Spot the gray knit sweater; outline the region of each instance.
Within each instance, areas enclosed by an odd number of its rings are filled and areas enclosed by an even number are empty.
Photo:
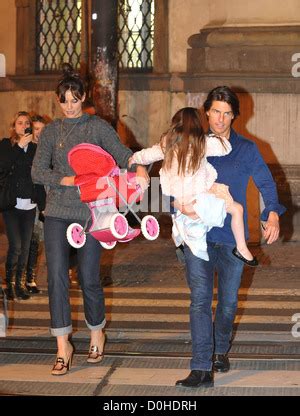
[[[115,131],[107,122],[96,116],[91,116],[84,113],[81,117],[73,119],[56,119],[44,128],[39,141],[32,169],[32,176],[34,183],[42,184],[50,187],[47,197],[45,215],[47,216],[72,220],[86,220],[89,214],[89,210],[86,204],[80,201],[78,189],[76,186],[63,186],[59,184],[63,177],[76,175],[68,163],[68,152],[76,145],[82,143],[88,143],[95,144],[100,146],[114,157],[117,164],[122,168],[126,168],[129,158],[133,153],[121,143]]]

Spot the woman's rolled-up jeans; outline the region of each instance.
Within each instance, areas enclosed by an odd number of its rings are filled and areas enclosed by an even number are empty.
[[[51,217],[46,217],[44,226],[45,240],[45,246],[48,274],[48,291],[51,321],[51,334],[55,336],[59,336],[68,334],[72,332],[71,310],[69,292],[70,283],[69,274],[69,256],[71,247],[67,241],[66,232],[69,225],[74,222],[84,225],[84,222],[76,220],[68,220]],[[86,234],[86,244],[82,248],[77,249],[78,267],[77,271],[81,288],[83,293],[83,298],[85,319],[87,326],[90,330],[95,330],[102,329],[105,325],[105,310],[104,295],[100,278],[100,261],[101,247],[98,241],[89,234]]]

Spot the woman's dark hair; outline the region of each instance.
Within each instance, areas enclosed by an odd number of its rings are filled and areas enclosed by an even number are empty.
[[[225,102],[230,105],[234,116],[234,120],[240,113],[239,108],[239,100],[237,96],[229,87],[225,86],[219,86],[210,91],[204,103],[204,108],[205,112],[209,111],[212,105],[213,101],[220,101]]]
[[[67,63],[63,63],[63,76],[58,85],[56,89],[56,94],[58,97],[60,102],[63,103],[65,102],[65,95],[67,91],[71,91],[73,97],[81,100],[85,92],[84,84],[79,75],[75,73],[72,66]]]

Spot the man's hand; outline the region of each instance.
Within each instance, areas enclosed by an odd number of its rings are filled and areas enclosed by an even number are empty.
[[[150,178],[146,169],[144,166],[138,165],[136,171],[136,182],[141,188],[143,192],[149,187],[150,182]]]
[[[279,222],[279,217],[277,213],[272,211],[269,214],[267,222],[262,223],[263,229],[263,236],[264,238],[267,242],[267,244],[271,244],[277,240],[279,236],[280,229]]]
[[[193,204],[197,201],[192,201],[191,203],[184,205],[177,200],[174,200],[173,204],[174,208],[178,209],[182,214],[186,215],[195,220],[199,219],[199,217],[196,213],[194,209]]]

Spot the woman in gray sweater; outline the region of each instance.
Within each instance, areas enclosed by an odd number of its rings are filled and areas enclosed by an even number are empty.
[[[68,163],[68,153],[74,146],[84,142],[98,145],[111,154],[121,168],[127,168],[129,158],[133,153],[121,143],[114,129],[105,121],[98,117],[83,113],[82,107],[85,97],[83,82],[73,71],[71,65],[65,64],[63,77],[57,86],[56,93],[64,118],[55,120],[46,126],[41,135],[33,165],[32,174],[34,182],[48,186],[50,190],[48,194],[45,212],[45,245],[48,274],[48,288],[51,322],[51,334],[56,337],[58,350],[55,363],[52,370],[52,375],[65,375],[70,368],[73,354],[73,347],[69,340],[72,333],[71,311],[69,295],[69,252],[70,248],[66,236],[66,231],[69,225],[74,222],[84,224],[89,215],[89,208],[80,199],[77,188],[74,184],[74,173]],[[78,274],[83,294],[85,319],[87,327],[91,330],[91,338],[87,361],[91,363],[97,363],[102,360],[105,341],[104,327],[106,322],[105,315],[104,295],[99,275],[101,245],[88,233],[86,244],[78,250]],[[149,178],[146,171],[142,166],[137,166],[137,174],[149,183]]]

